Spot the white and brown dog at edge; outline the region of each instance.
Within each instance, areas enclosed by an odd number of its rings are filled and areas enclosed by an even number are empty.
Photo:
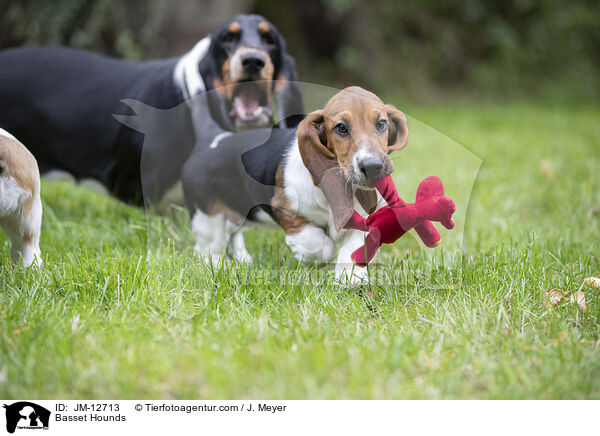
[[[19,263],[26,268],[32,265],[40,266],[42,262],[40,255],[39,241],[41,228],[42,210],[40,195],[40,177],[37,162],[33,155],[16,138],[6,131],[0,128],[0,225],[11,242],[11,257],[15,263]]]
[[[389,153],[403,148],[407,144],[408,128],[405,115],[392,105],[384,104],[376,95],[358,87],[349,87],[334,95],[323,109],[309,113],[296,129],[259,129],[225,135],[217,135],[207,147],[197,147],[184,167],[183,184],[196,242],[195,250],[201,258],[218,259],[228,253],[239,261],[249,261],[250,257],[244,245],[241,225],[270,222],[278,225],[285,231],[287,243],[297,258],[305,262],[329,262],[337,256],[335,272],[337,278],[355,283],[366,277],[367,269],[353,266],[350,254],[364,243],[364,232],[342,229],[355,209],[364,216],[384,204],[370,183],[393,172],[394,167]],[[342,244],[338,253],[337,244]]]

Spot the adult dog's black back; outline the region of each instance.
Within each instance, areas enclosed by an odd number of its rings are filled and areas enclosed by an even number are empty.
[[[0,124],[27,145],[37,159],[42,173],[54,169],[66,170],[79,177],[96,178],[123,200],[141,200],[140,177],[140,163],[143,135],[119,123],[111,114],[128,114],[131,110],[119,101],[126,98],[143,101],[152,106],[160,108],[174,107],[183,100],[172,78],[176,59],[138,63],[109,58],[85,51],[68,48],[24,48],[3,51],[0,57],[3,66],[0,70]],[[191,129],[189,118],[180,120],[181,126],[172,126],[173,133]]]
[[[212,115],[224,129],[267,127],[273,120],[267,118],[271,95],[275,95],[281,119],[303,112],[293,60],[285,51],[285,42],[273,26],[260,16],[239,15],[221,26],[216,32],[198,43],[190,52],[180,58],[142,62],[133,62],[115,59],[72,48],[16,48],[0,52],[0,126],[10,131],[30,148],[37,159],[42,173],[55,168],[68,171],[78,178],[96,178],[122,200],[138,202],[142,201],[142,182],[145,194],[157,199],[178,179],[181,167],[195,145],[197,133],[205,127],[206,117]],[[152,168],[144,168],[151,174],[160,174],[161,186],[152,186],[154,176],[143,182],[140,167],[144,135],[116,120],[112,114],[135,115],[129,107],[121,103],[123,99],[137,100],[159,109],[177,108],[164,123],[165,129],[157,129],[160,138],[153,138],[159,149],[153,151]],[[210,112],[203,111],[203,117],[197,118],[183,101],[222,85],[230,90],[209,92]],[[252,85],[253,80],[263,84],[275,79],[271,89]],[[231,72],[235,62],[239,62],[237,76]]]

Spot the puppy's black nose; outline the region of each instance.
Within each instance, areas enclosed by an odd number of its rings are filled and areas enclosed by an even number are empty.
[[[264,57],[258,54],[254,53],[250,53],[242,56],[242,66],[245,72],[249,74],[253,74],[259,72],[265,65],[266,61]]]
[[[378,179],[382,177],[383,163],[380,159],[372,157],[368,157],[363,159],[358,162],[358,168],[362,173],[369,181]]]

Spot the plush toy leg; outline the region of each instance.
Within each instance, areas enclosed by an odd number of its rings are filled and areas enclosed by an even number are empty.
[[[406,232],[401,229],[397,228],[392,236],[386,234],[386,237],[391,239],[384,239],[384,238],[379,228],[371,227],[365,239],[365,244],[353,252],[351,256],[352,260],[359,266],[366,266],[374,257],[382,243],[389,243],[394,242],[405,234]]]
[[[363,267],[367,265],[373,258],[380,247],[380,243],[376,241],[374,237],[369,233],[366,237],[364,246],[360,247],[352,253],[351,258],[356,265]]]
[[[438,246],[441,241],[441,236],[434,226],[432,222],[428,220],[424,220],[421,224],[415,227],[415,230],[420,237],[423,242],[427,247],[432,248]]]
[[[443,185],[441,181],[438,177],[434,176],[430,176],[421,181],[417,189],[416,198],[416,202],[418,202],[432,198],[439,198],[444,196],[444,190]]]
[[[380,245],[380,242],[375,241],[380,239],[378,233],[380,233],[376,230],[377,235],[375,236],[370,233],[367,234],[365,241],[365,245],[354,251],[351,255],[351,259],[359,266],[366,266],[376,253]],[[369,228],[367,224],[367,220],[355,211],[354,211],[352,216],[344,226],[345,229],[354,229],[368,232]]]
[[[444,189],[441,180],[437,177],[433,176],[429,176],[419,184],[417,191],[415,204],[419,206],[420,212],[429,219],[440,222],[446,228],[451,230],[454,226],[452,216],[456,209],[453,201],[444,195]]]
[[[363,231],[367,231],[369,230],[366,219],[364,218],[359,214],[355,211],[354,211],[351,217],[348,221],[344,226],[345,229],[354,229]]]
[[[452,216],[456,209],[455,204],[450,198],[444,197],[438,200],[438,204],[441,209],[445,211],[445,216],[441,217],[440,222],[445,228],[449,229],[453,229],[455,224],[452,218]]]

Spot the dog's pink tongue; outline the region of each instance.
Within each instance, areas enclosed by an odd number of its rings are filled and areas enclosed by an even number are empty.
[[[248,118],[256,116],[258,111],[260,110],[260,103],[259,105],[260,96],[259,91],[253,87],[243,87],[234,99],[232,112],[242,118]]]

